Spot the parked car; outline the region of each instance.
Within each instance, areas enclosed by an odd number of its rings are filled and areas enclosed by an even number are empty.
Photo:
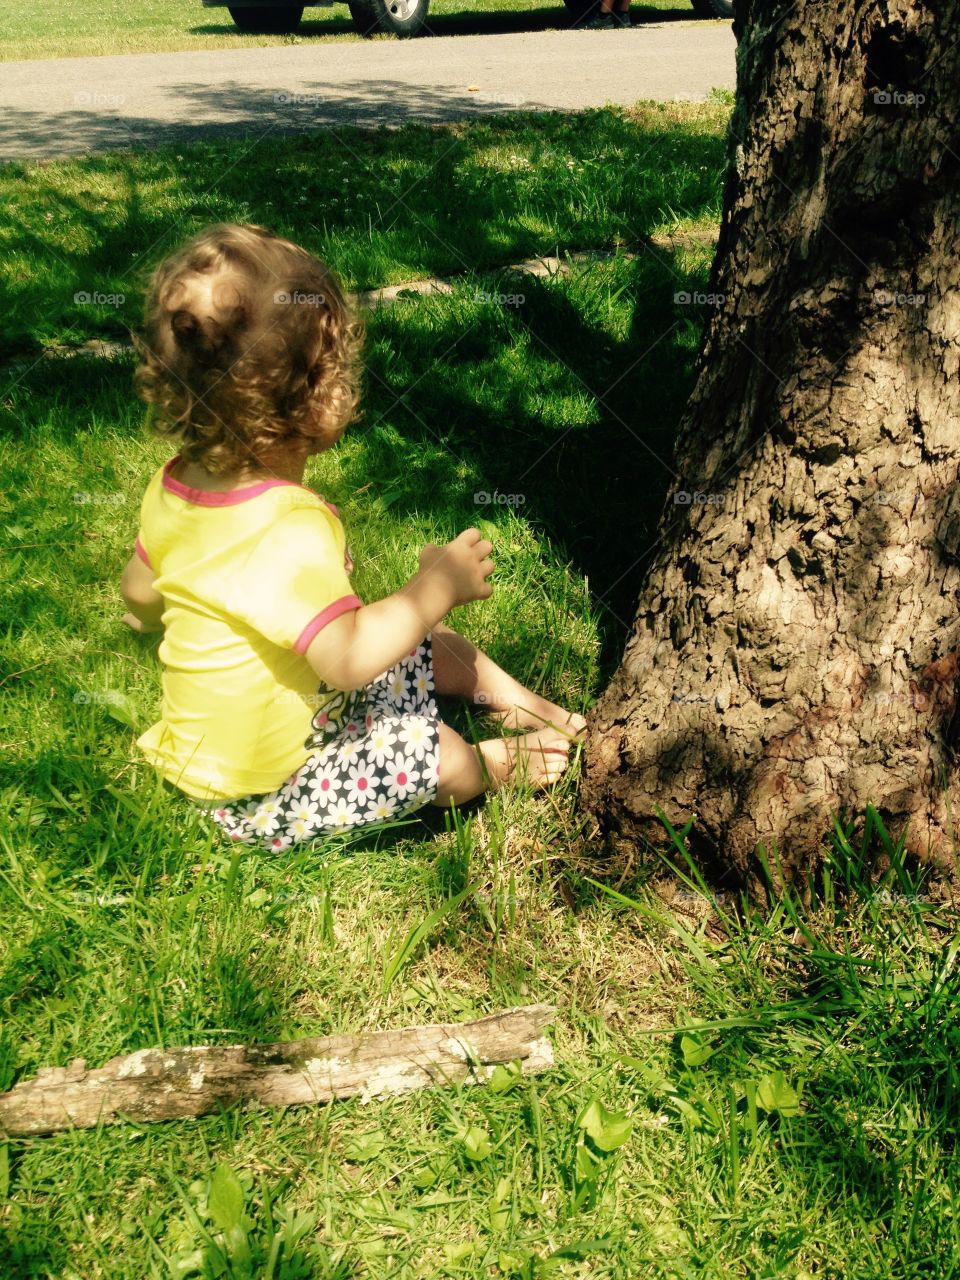
[[[367,35],[383,32],[405,38],[418,35],[425,24],[429,0],[347,0],[353,24],[359,33]],[[235,24],[241,31],[261,33],[292,33],[299,25],[305,8],[328,3],[332,0],[305,0],[301,3],[291,4],[284,0],[203,0],[204,8],[226,7]],[[693,8],[700,16],[733,18],[735,0],[690,0]],[[586,17],[596,8],[597,0],[564,0],[567,9],[576,18]]]

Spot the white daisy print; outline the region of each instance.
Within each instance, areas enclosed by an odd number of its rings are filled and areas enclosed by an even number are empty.
[[[433,689],[433,683],[432,674],[426,666],[419,666],[413,671],[412,678],[412,687],[415,692],[420,695],[421,699],[426,697]]]
[[[251,820],[251,826],[258,835],[270,835],[277,831],[280,824],[279,819],[279,806],[274,802],[267,802],[259,807]]]
[[[412,768],[412,761],[398,754],[387,764],[384,780],[386,787],[387,796],[403,799],[415,791],[419,775]]]
[[[287,811],[287,822],[300,822],[308,827],[318,824],[320,805],[316,800],[310,801],[303,799],[293,803]]]
[[[339,799],[331,808],[327,817],[328,822],[333,826],[338,827],[354,825],[360,820],[356,804],[349,803],[346,799]]]
[[[368,736],[367,747],[370,762],[381,767],[393,755],[394,745],[396,741],[396,734],[385,725],[380,725]]]
[[[418,646],[410,651],[400,660],[399,665],[409,669],[413,668],[423,658],[422,647]]]
[[[396,801],[388,799],[380,793],[366,811],[366,819],[372,821],[385,821],[395,814],[397,806]]]
[[[435,788],[429,785],[425,780],[421,779],[413,795],[408,802],[408,808],[412,811],[421,807],[435,798]]]
[[[286,799],[299,800],[306,795],[310,783],[309,762],[300,768],[290,781],[284,787],[281,793]]]
[[[406,750],[413,759],[418,760],[422,759],[431,745],[432,736],[430,723],[422,717],[411,717],[405,721],[404,726],[400,731],[399,738]]]
[[[347,778],[345,790],[346,799],[354,804],[367,805],[374,793],[377,785],[377,779],[376,774],[370,765],[362,762],[350,770]]]
[[[316,771],[308,782],[311,798],[318,806],[326,806],[340,793],[339,781],[336,771],[330,766],[325,766]]]
[[[403,700],[407,697],[409,686],[408,680],[401,670],[394,669],[391,674],[387,684],[388,689],[392,697],[399,700]]]

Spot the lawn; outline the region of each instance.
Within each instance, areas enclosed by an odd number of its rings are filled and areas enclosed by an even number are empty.
[[[248,47],[310,43],[322,39],[361,39],[352,26],[346,3],[307,9],[296,35],[242,35],[234,25],[226,8],[205,9],[199,0],[117,0],[92,5],[86,0],[36,0],[32,4],[7,9],[0,20],[0,60]],[[431,0],[429,30],[438,35],[540,30],[570,26],[570,17],[562,4],[531,0]],[[696,16],[686,0],[641,0],[633,6],[634,21],[694,20]],[[380,34],[375,39],[394,39]]]
[[[642,565],[670,482],[670,446],[692,379],[702,317],[673,296],[705,286],[719,210],[727,104],[719,101],[421,128],[231,143],[0,169],[4,363],[0,387],[3,759],[0,763],[0,1088],[82,1055],[91,1065],[147,1045],[257,1041],[472,1017],[501,1007],[544,1000],[555,1005],[555,1069],[535,1079],[316,1109],[244,1111],[156,1126],[129,1125],[0,1144],[0,1275],[97,1280],[211,1276],[362,1278],[502,1277],[943,1279],[960,1273],[957,1128],[960,1028],[955,927],[890,847],[886,875],[872,878],[839,826],[830,872],[803,905],[795,894],[748,906],[699,882],[677,833],[623,879],[604,859],[575,803],[576,771],[549,797],[509,791],[470,812],[319,843],[285,856],[230,849],[139,761],[131,740],[158,708],[157,644],[123,629],[117,579],[136,534],[139,493],[168,450],[146,433],[131,387],[132,359],[49,356],[58,344],[122,337],[136,319],[145,273],[171,245],[209,220],[255,219],[299,240],[334,264],[351,290],[444,273],[455,283],[451,295],[408,300],[368,318],[364,414],[337,448],[313,461],[307,479],[342,509],[363,599],[393,591],[415,567],[417,548],[482,519],[495,544],[495,595],[456,612],[452,622],[523,679],[572,707],[587,708],[619,658]],[[508,264],[557,250],[599,251],[556,280],[512,276]],[[228,1246],[220,1226],[230,1195],[243,1199],[243,1220]],[[466,898],[408,946],[411,931],[464,890]],[[475,494],[496,490],[518,501],[478,505]],[[464,732],[482,728],[451,707]]]

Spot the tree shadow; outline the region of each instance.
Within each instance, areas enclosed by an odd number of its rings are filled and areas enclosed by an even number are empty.
[[[290,49],[290,57],[270,62],[262,70],[246,61],[256,50],[226,51],[227,67],[237,78],[220,80],[220,70],[209,54],[154,55],[165,60],[144,75],[144,86],[133,91],[124,65],[104,67],[70,97],[71,80],[63,91],[38,93],[28,71],[15,70],[5,104],[1,160],[55,158],[101,151],[152,148],[243,135],[282,137],[324,128],[473,119],[507,111],[570,111],[569,80],[533,71],[533,54],[516,41],[501,49],[501,66],[488,65],[495,52],[479,31],[472,46],[478,74],[498,88],[467,90],[464,80],[474,73],[439,56],[427,72],[403,41],[396,49],[392,40],[324,46],[331,58],[313,59],[313,51]],[[642,79],[624,81],[622,75],[635,64],[625,54],[626,45],[570,30],[561,49],[568,54],[575,47],[588,84],[616,70],[620,76],[611,97],[700,100],[709,94],[718,80],[708,61],[661,56],[642,63]],[[487,19],[506,23],[504,34],[510,34],[517,15],[468,15],[471,22]],[[660,49],[677,53],[677,39],[671,36]],[[726,79],[733,74],[732,62],[726,63]],[[344,52],[339,62],[333,50]]]
[[[618,662],[633,617],[640,566],[649,553],[668,490],[681,487],[672,464],[674,430],[691,387],[697,323],[693,316],[678,317],[672,301],[677,281],[690,279],[671,251],[642,251],[629,269],[636,307],[630,331],[619,343],[571,302],[568,292],[545,281],[512,277],[484,287],[521,290],[524,301],[512,314],[486,318],[459,335],[450,325],[428,330],[425,348],[417,349],[417,335],[402,328],[375,345],[370,355],[368,425],[360,428],[366,447],[352,455],[344,477],[354,487],[371,482],[374,492],[390,489],[392,510],[410,514],[424,509],[424,484],[428,482],[432,511],[459,528],[481,516],[496,523],[515,510],[568,557],[576,572],[588,579],[593,600],[603,608],[606,668]],[[504,377],[496,405],[477,394],[500,350],[518,350],[514,378]],[[557,382],[581,421],[552,421],[542,412],[558,394]],[[523,657],[524,636],[498,641],[497,660],[514,670]],[[430,369],[429,376],[407,386],[407,364],[394,368],[395,345],[401,342],[412,367]],[[413,464],[414,456],[437,445],[427,478]],[[411,462],[397,467],[397,450]],[[495,501],[499,495],[516,500],[511,505]],[[391,436],[397,427],[403,434],[399,445]],[[478,492],[492,501],[477,503]]]
[[[636,583],[670,487],[677,484],[672,462],[674,437],[692,382],[701,319],[693,308],[676,307],[673,294],[692,280],[679,249],[652,244],[647,232],[661,223],[665,188],[682,186],[686,212],[702,217],[715,200],[724,142],[703,126],[656,128],[637,119],[600,112],[573,118],[539,116],[536,135],[542,156],[586,198],[610,205],[597,212],[531,188],[524,171],[486,168],[488,155],[529,140],[529,123],[502,116],[487,122],[479,135],[426,128],[403,135],[359,131],[272,144],[269,167],[255,148],[205,191],[192,171],[184,177],[177,219],[152,195],[169,182],[173,158],[163,152],[76,162],[76,182],[44,187],[42,170],[32,172],[33,200],[71,233],[53,238],[43,218],[18,216],[13,228],[35,269],[15,279],[3,323],[8,348],[25,352],[9,386],[1,429],[18,436],[40,417],[67,440],[88,417],[91,397],[111,405],[110,416],[136,434],[143,418],[130,389],[129,361],[38,360],[38,341],[61,335],[123,338],[136,322],[146,270],[195,226],[222,218],[264,222],[335,262],[346,257],[356,274],[375,271],[376,250],[364,250],[357,211],[320,230],[310,205],[328,189],[331,165],[349,160],[364,185],[361,204],[378,203],[381,232],[392,254],[409,261],[411,275],[461,273],[455,296],[401,304],[368,320],[365,416],[352,433],[363,445],[344,460],[344,487],[391,493],[398,514],[430,508],[440,522],[459,528],[479,517],[503,520],[506,507],[476,505],[476,492],[522,495],[523,505],[513,507],[568,557],[604,609],[605,668],[615,665],[634,614]],[[545,251],[543,225],[552,225],[569,244],[576,236],[600,244],[618,228],[636,257],[619,263],[614,281],[602,262],[575,264],[577,297],[548,280],[497,272],[481,278],[463,266],[481,270]],[[575,172],[601,162],[623,171],[607,192],[585,190]],[[632,299],[632,319],[615,338],[606,323],[614,289]],[[75,290],[114,292],[126,297],[121,307],[94,309],[71,300]],[[417,204],[395,171],[411,157],[422,158],[424,179],[414,178]],[[306,207],[277,208],[278,187],[290,180],[305,194]],[[108,201],[92,181],[104,168],[114,193]],[[481,289],[492,301],[470,308]],[[59,297],[50,293],[50,275],[57,276]]]
[[[580,21],[564,5],[530,6],[509,10],[479,11],[469,6],[459,11],[430,12],[421,38],[466,35],[492,35],[568,29],[579,25]],[[307,8],[295,34],[304,43],[332,35],[351,33],[355,30],[344,6],[326,14],[319,8]],[[631,13],[635,24],[670,23],[688,21],[716,21],[709,18],[701,19],[689,4],[665,9],[642,3],[633,3]],[[204,22],[188,29],[192,35],[241,35],[233,22]]]
[[[22,1280],[29,1280],[34,1277],[38,1279],[62,1273],[67,1261],[69,1250],[66,1242],[59,1242],[55,1248],[47,1237],[48,1220],[38,1214],[34,1224],[37,1234],[35,1239],[24,1238],[30,1231],[29,1219],[24,1225],[27,1231],[15,1236],[12,1231],[0,1227],[0,1264],[4,1269],[4,1273]],[[11,1172],[15,1171],[18,1160],[14,1153]],[[42,1233],[45,1238],[42,1244],[36,1242]]]
[[[51,138],[56,138],[56,157],[84,156],[101,151],[140,150],[249,136],[252,141],[308,134],[319,128],[366,128],[403,122],[434,123],[502,114],[509,106],[527,111],[559,110],[550,103],[535,101],[487,101],[454,85],[435,87],[373,77],[354,81],[302,81],[293,75],[294,87],[288,82],[267,89],[232,80],[216,85],[186,80],[162,86],[161,91],[179,106],[188,105],[187,119],[138,116],[112,105],[98,111],[82,107],[69,111],[57,110],[54,116],[28,107],[6,107],[2,160],[51,155]]]

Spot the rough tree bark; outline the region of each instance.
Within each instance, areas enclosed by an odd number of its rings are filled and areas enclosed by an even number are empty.
[[[210,1114],[229,1104],[284,1105],[316,1104],[359,1095],[362,1102],[428,1087],[487,1082],[497,1066],[518,1061],[522,1074],[534,1074],[553,1066],[552,1048],[543,1031],[556,1011],[549,1005],[534,1005],[510,1009],[478,1020],[256,1045],[149,1048],[111,1059],[100,1068],[88,1070],[82,1058],[65,1067],[46,1068],[0,1096],[0,1139],[132,1121],[149,1122]]]
[[[684,506],[668,495],[658,542],[620,667],[594,713],[582,799],[620,852],[635,855],[640,836],[663,842],[656,806],[677,822],[697,815],[692,847],[749,886],[758,884],[757,846],[777,847],[786,877],[816,864],[835,815],[855,816],[871,803],[913,854],[936,868],[942,885],[956,880],[955,830],[960,798],[955,752],[960,738],[960,529],[958,385],[960,322],[960,0],[737,0],[738,76],[721,231],[709,292],[722,297],[706,326],[695,389],[678,432],[675,489],[700,496]]]

